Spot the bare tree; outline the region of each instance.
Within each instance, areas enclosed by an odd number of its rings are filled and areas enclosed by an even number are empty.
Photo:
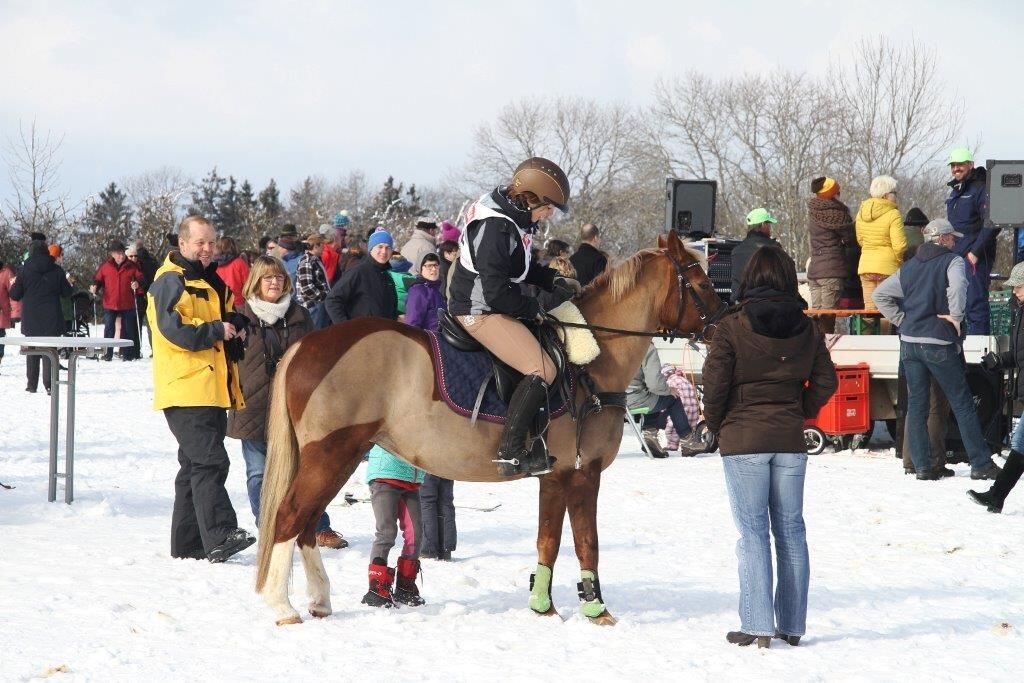
[[[155,254],[161,253],[166,235],[175,230],[194,185],[194,181],[177,168],[166,166],[123,179],[121,184],[135,211],[137,236]]]
[[[27,126],[20,124],[17,139],[8,139],[2,154],[11,186],[11,194],[4,202],[0,214],[15,239],[26,240],[31,232],[45,233],[51,242],[66,242],[72,232],[76,207],[71,205],[68,195],[60,189],[59,174],[61,163],[59,153],[64,137],[54,137],[50,131],[40,132],[34,121]]]

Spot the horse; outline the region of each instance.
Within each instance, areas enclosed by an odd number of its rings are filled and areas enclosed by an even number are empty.
[[[502,425],[472,421],[450,410],[437,389],[427,333],[387,318],[360,318],[306,336],[283,355],[276,372],[269,411],[268,452],[262,495],[256,588],[274,612],[278,626],[302,622],[287,595],[296,542],[307,574],[308,614],[319,619],[332,613],[329,582],[315,539],[315,523],[374,443],[434,475],[460,481],[510,481],[524,477],[499,477],[494,462]],[[639,367],[652,337],[670,333],[703,338],[726,309],[695,256],[673,232],[667,238],[659,237],[659,248],[640,251],[615,268],[600,275],[577,296],[575,302],[596,337],[601,354],[585,368],[597,392],[623,393]],[[551,472],[539,478],[538,568],[528,604],[538,614],[557,615],[550,598],[551,573],[559,551],[564,517],[568,514],[583,581],[579,583],[583,614],[596,624],[610,625],[616,622],[603,603],[598,580],[598,533],[596,515],[601,474],[616,457],[624,425],[622,411],[607,407],[588,416],[577,441],[577,424],[566,414],[551,421],[546,441],[555,464]],[[595,398],[577,390],[577,408]]]

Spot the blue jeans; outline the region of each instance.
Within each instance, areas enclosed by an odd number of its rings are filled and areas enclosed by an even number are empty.
[[[984,439],[972,396],[966,381],[966,366],[957,344],[929,344],[901,342],[900,360],[903,364],[907,382],[908,402],[905,429],[909,432],[912,458],[917,472],[929,472],[933,467],[927,425],[930,391],[930,378],[935,377],[947,399],[954,414],[972,469],[976,471],[991,465],[991,452]]]
[[[1011,449],[1024,454],[1024,416],[1018,422],[1010,438],[1010,443]]]
[[[802,510],[807,453],[755,453],[722,457],[726,481],[734,520],[740,535],[736,548],[739,564],[741,630],[750,635],[769,636],[779,631],[785,634],[801,636],[805,634],[809,575],[809,556]],[[772,590],[773,578],[769,526],[775,539],[778,579],[773,603]]]
[[[246,467],[247,488],[251,509],[258,527],[260,520],[259,515],[261,494],[267,454],[267,441],[241,439],[243,456]],[[319,521],[315,531],[318,533],[331,527],[329,517],[325,511]]]

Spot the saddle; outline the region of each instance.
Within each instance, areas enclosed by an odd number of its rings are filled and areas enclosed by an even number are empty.
[[[478,415],[483,419],[494,418],[493,411],[488,408],[487,395],[493,387],[496,397],[506,407],[524,375],[501,361],[470,335],[448,311],[439,308],[437,338],[440,343],[434,357],[439,361],[438,374],[439,382],[447,383],[448,370],[441,358],[444,346],[449,346],[455,350],[486,359],[489,367],[480,379],[479,387],[476,391],[472,412],[474,418]],[[553,360],[556,368],[556,380],[548,387],[548,398],[550,407],[560,406],[559,410],[552,410],[551,418],[563,413],[574,388],[574,382],[564,348],[554,330],[547,326],[524,323],[538,340],[542,348]],[[469,373],[475,385],[480,372]],[[498,418],[504,422],[503,415]],[[464,409],[466,401],[462,401]]]

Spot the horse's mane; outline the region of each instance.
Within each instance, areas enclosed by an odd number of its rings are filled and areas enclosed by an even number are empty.
[[[584,294],[601,289],[607,289],[613,302],[618,302],[636,286],[641,271],[644,264],[651,259],[664,253],[663,249],[649,248],[640,251],[626,259],[623,263],[600,274],[584,289]],[[699,261],[701,255],[689,246],[689,242],[684,242],[684,246],[688,254]]]

